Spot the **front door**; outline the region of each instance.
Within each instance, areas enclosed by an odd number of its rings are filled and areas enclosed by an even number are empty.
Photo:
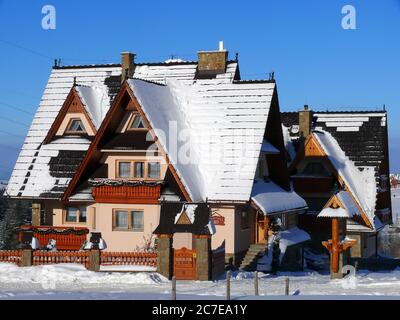
[[[263,244],[267,243],[266,242],[266,231],[267,229],[266,224],[266,220],[264,214],[259,213],[257,216],[256,223],[256,243]]]

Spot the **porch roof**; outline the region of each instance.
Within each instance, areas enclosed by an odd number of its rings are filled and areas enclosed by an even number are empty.
[[[265,214],[270,214],[288,211],[306,209],[307,205],[304,199],[300,197],[297,193],[292,190],[291,191],[287,191],[283,189],[273,182],[271,181],[268,182],[256,180],[253,186],[251,197],[252,202]]]

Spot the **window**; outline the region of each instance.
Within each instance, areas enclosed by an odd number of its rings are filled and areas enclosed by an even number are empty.
[[[68,126],[67,127],[66,133],[71,134],[82,134],[86,133],[85,128],[82,121],[79,119],[71,119],[71,120]]]
[[[145,177],[144,166],[144,162],[135,162],[134,165],[134,178],[141,179]]]
[[[78,207],[68,207],[66,210],[65,218],[65,222],[70,223],[86,223],[87,219],[87,216],[86,207],[82,206]]]
[[[241,213],[241,229],[244,230],[249,228],[249,217],[248,212],[243,210]]]
[[[131,175],[131,163],[129,162],[119,162],[118,165],[119,174],[117,175],[121,178],[129,178]]]
[[[161,178],[161,166],[159,162],[132,161],[121,161],[117,160],[116,165],[116,177],[124,179],[148,179],[157,180]]]
[[[149,162],[148,165],[148,178],[153,179],[159,179],[160,177],[160,163],[158,162]]]
[[[303,171],[302,174],[306,175],[323,176],[329,176],[329,174],[328,172],[322,164],[317,162],[312,162],[308,164]]]
[[[128,210],[118,209],[113,212],[113,229],[117,231],[133,231],[142,232],[144,229],[144,222],[143,211],[139,210]]]
[[[134,130],[141,129],[145,129],[145,127],[142,119],[140,115],[138,114],[134,114],[128,126],[128,130]]]

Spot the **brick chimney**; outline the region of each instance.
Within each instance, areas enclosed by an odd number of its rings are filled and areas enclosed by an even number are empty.
[[[226,72],[226,68],[228,55],[228,51],[224,47],[223,41],[219,41],[219,50],[211,51],[198,51],[198,75],[201,79],[201,77],[213,77],[218,74]]]
[[[122,83],[127,79],[125,78],[129,78],[133,77],[134,72],[135,68],[135,63],[134,58],[135,60],[135,55],[134,53],[126,52],[122,52],[121,55],[121,67],[122,71],[121,78],[121,83]]]
[[[311,133],[312,123],[313,112],[310,110],[308,105],[304,105],[304,109],[300,111],[299,112],[299,132],[301,137],[306,138],[307,138],[310,133]]]

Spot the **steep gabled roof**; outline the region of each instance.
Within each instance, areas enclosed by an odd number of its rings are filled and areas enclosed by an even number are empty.
[[[61,151],[72,151],[76,153],[73,163],[81,161],[90,144],[89,139],[76,137],[57,139],[48,144],[43,144],[44,140],[61,109],[75,81],[79,84],[80,88],[86,87],[90,88],[79,90],[88,108],[90,116],[97,129],[105,116],[105,112],[97,112],[103,109],[89,107],[98,103],[97,94],[93,94],[97,87],[106,86],[109,99],[112,103],[120,88],[121,64],[107,64],[105,65],[86,65],[54,67],[49,78],[47,85],[25,141],[13,171],[5,194],[14,197],[38,198],[43,197],[57,199],[62,195],[71,179],[71,173],[72,167],[62,161]],[[179,63],[143,63],[136,65],[134,76],[160,83],[165,83],[166,79],[171,78],[182,81],[189,84],[194,82],[198,62],[181,62]],[[220,82],[233,82],[238,72],[238,63],[234,61],[228,61],[226,73],[216,76]],[[50,167],[50,163],[63,162],[63,165]],[[206,83],[208,80],[197,80]]]
[[[180,178],[194,201],[203,201],[207,199],[211,201],[246,201],[250,199],[255,173],[264,136],[272,98],[275,93],[275,82],[251,83],[222,83],[217,79],[194,84],[189,86],[177,81],[167,80],[166,85],[162,86],[136,79],[131,79],[128,83],[156,134],[162,147],[166,151]],[[181,135],[176,146],[168,145],[176,132]],[[185,160],[180,152],[185,149],[190,152],[190,156]],[[174,127],[170,127],[171,122],[177,131],[173,131]],[[187,139],[182,141],[183,134]],[[175,146],[178,152],[173,151]]]
[[[14,197],[39,198],[60,198],[71,178],[71,170],[75,170],[76,162],[80,162],[90,143],[88,139],[81,137],[71,137],[58,139],[48,144],[42,144],[45,138],[54,122],[73,86],[75,77],[79,85],[91,86],[114,85],[116,76],[121,75],[121,67],[112,65],[72,68],[54,68],[51,73],[48,82],[15,166],[8,185],[5,194]],[[64,151],[70,151],[74,153],[72,165],[65,163],[68,159],[62,161]],[[111,91],[109,98],[113,98]]]

